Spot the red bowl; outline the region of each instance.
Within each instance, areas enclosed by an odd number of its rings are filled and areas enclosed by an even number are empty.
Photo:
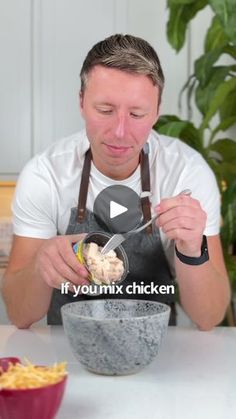
[[[57,383],[48,385],[47,386],[30,389],[4,389],[0,390],[0,419],[24,419],[28,418],[33,419],[53,419],[55,416],[60,406],[64,393],[67,379],[66,375],[62,380]]]
[[[9,364],[9,363],[14,364],[21,363],[20,359],[16,357],[3,357],[1,358],[0,359],[0,366],[4,372],[7,371]]]

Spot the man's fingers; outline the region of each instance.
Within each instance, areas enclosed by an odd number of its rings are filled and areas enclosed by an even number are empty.
[[[60,261],[56,269],[56,267],[52,265],[48,265],[46,270],[44,270],[43,274],[44,278],[48,285],[54,288],[61,289],[61,284],[67,282],[71,283],[70,284],[70,288],[69,286],[70,291],[73,291],[73,285],[77,286],[78,285],[88,285],[89,281],[75,274],[71,274],[71,272],[61,265]]]
[[[63,278],[64,278],[70,282],[72,282],[76,284],[78,281],[79,277],[84,277],[83,272],[84,268],[83,266],[76,272],[72,269],[68,263],[65,263],[64,259],[59,255],[58,256],[54,258],[53,263],[55,270],[57,270]],[[86,272],[85,276],[88,276],[88,274],[87,270],[84,271]]]
[[[196,217],[201,217],[201,211],[195,208],[193,213],[193,207],[185,206],[179,206],[177,207],[173,207],[160,214],[157,220],[157,225],[160,227],[169,222],[174,221],[179,222],[181,227],[183,226],[182,222],[188,218],[189,218],[193,221]]]
[[[61,242],[58,248],[58,249],[60,256],[63,260],[76,274],[81,276],[85,278],[88,276],[88,272],[84,266],[79,262],[72,248],[72,242],[68,241],[64,241],[63,243]]]
[[[86,238],[87,233],[82,233],[78,234],[68,235],[65,236],[68,241],[70,241],[71,244],[74,243],[78,242],[84,239],[85,236]]]
[[[162,227],[161,223],[159,224],[162,228],[163,232],[167,234],[169,232],[172,230],[181,230],[186,229],[191,231],[195,230],[196,226],[194,222],[194,218],[182,216],[181,217],[177,217],[170,220],[162,224],[164,225]]]
[[[160,214],[173,208],[178,207],[183,207],[190,206],[196,208],[200,208],[200,206],[199,201],[195,199],[188,195],[180,194],[176,196],[171,198],[166,198],[162,199],[160,203],[156,208],[157,212]]]
[[[169,239],[177,242],[179,240],[186,242],[191,242],[198,243],[199,239],[199,232],[198,232],[194,230],[186,229],[177,228],[170,230],[166,233]]]
[[[167,199],[163,199],[156,208],[156,210],[159,216],[156,222],[158,227],[161,228],[164,233],[170,240],[174,240],[177,244],[181,243],[183,249],[183,242],[187,253],[191,247],[193,250],[193,243],[196,248],[199,248],[199,243],[201,243],[203,231],[204,231],[206,223],[207,215],[197,200],[188,195],[180,194],[180,195]]]

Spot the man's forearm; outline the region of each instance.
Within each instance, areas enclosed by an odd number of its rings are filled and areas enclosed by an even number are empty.
[[[184,264],[176,258],[176,274],[180,291],[180,297],[183,308],[193,322],[197,324],[200,329],[205,330],[209,330],[221,322],[224,316],[225,312],[230,300],[230,289],[228,279],[218,272],[216,270],[210,261],[198,266],[192,266]]]
[[[13,324],[20,328],[28,328],[33,323],[39,320],[47,313],[50,302],[53,289],[41,280],[36,274],[33,264],[32,265],[17,272],[6,272],[6,273],[3,279],[2,288],[3,297],[5,302],[9,318]]]

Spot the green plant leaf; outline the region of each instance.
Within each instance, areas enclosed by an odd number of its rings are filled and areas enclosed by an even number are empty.
[[[197,82],[196,78],[194,78],[192,82],[189,86],[187,90],[187,98],[186,96],[187,101],[185,102],[187,102],[187,106],[190,117],[192,114],[192,108],[191,103],[193,94],[195,90],[195,86]]]
[[[226,212],[224,215],[224,224],[222,230],[223,235],[224,237],[224,241],[229,245],[231,243],[236,241],[236,200],[235,202],[228,205],[227,208]]]
[[[189,21],[194,18],[198,11],[202,9],[208,4],[208,0],[196,0],[193,2],[191,2],[191,8],[189,3],[183,4],[177,3],[173,0],[169,0],[167,4],[169,11],[169,17],[167,25],[167,34],[168,40],[170,44],[177,52],[182,48],[185,42],[186,31]]]
[[[236,77],[232,78],[232,79],[225,81],[217,88],[215,93],[209,105],[209,108],[207,113],[201,124],[200,129],[201,131],[205,129],[208,125],[208,124],[211,119],[219,109],[219,108],[224,102],[226,98],[229,94],[230,93],[236,90]]]
[[[213,64],[217,61],[223,50],[223,48],[218,48],[203,55],[198,59],[195,61],[194,66],[194,71],[195,75],[198,80],[201,87],[204,87],[208,83],[212,73]]]
[[[226,190],[222,193],[222,211],[223,217],[227,211],[227,207],[231,204],[235,202],[236,202],[236,177],[228,186]]]
[[[161,124],[173,121],[181,121],[181,120],[178,116],[170,114],[164,114],[166,115],[161,115],[157,123],[159,123],[157,124],[163,123]]]
[[[210,156],[210,154],[208,154],[208,158],[206,159],[208,163],[212,169],[216,177],[220,189],[222,192],[222,182],[227,184],[228,185],[229,185],[235,180],[236,176],[236,168],[235,163],[228,163],[220,162],[214,157]]]
[[[178,104],[179,108],[181,108],[181,104],[182,96],[185,90],[189,91],[189,86],[191,85],[194,80],[194,83],[196,79],[195,79],[194,75],[190,75],[186,82],[181,89],[179,95]]]
[[[227,139],[221,139],[210,145],[210,150],[217,152],[221,157],[223,162],[229,162],[233,163],[233,161],[236,167],[236,142],[230,139],[226,138]]]
[[[219,19],[225,32],[231,41],[235,44],[236,44],[236,4],[235,0],[209,0],[209,3],[211,7]]]
[[[217,60],[225,54],[236,60],[236,0],[211,0],[202,2],[189,0],[168,0],[167,4],[170,12],[167,33],[169,42],[178,52],[185,43],[186,32],[190,22],[199,11],[207,5],[213,10],[214,16],[206,35],[204,46],[204,55],[195,61],[194,72],[181,91],[180,98],[183,92],[187,92],[188,106],[192,105],[191,96],[195,91],[195,102],[204,117],[198,130],[193,124],[188,124],[178,118],[174,120],[173,115],[164,120],[161,129],[169,135],[173,134],[200,152],[215,173],[222,195],[222,205],[223,225],[221,231],[221,235],[223,239],[223,247],[227,269],[231,280],[236,290],[236,258],[229,255],[229,250],[236,241],[236,173],[235,144],[230,138],[222,138],[217,141],[213,142],[216,134],[231,127],[236,122],[236,87],[235,66],[214,66]],[[209,121],[213,127],[208,144],[204,142],[205,129],[209,127]],[[220,123],[217,118],[212,119],[217,113],[220,118]],[[223,191],[226,183],[227,190]]]
[[[176,4],[180,5],[178,4],[190,4],[195,2],[195,0],[168,0],[168,5],[172,6],[172,5]]]
[[[223,240],[225,247],[230,245],[231,243],[235,243],[236,239],[236,177],[230,184],[229,184],[227,188],[222,194],[222,207],[223,225],[221,231]]]
[[[204,47],[205,53],[212,51],[212,50],[220,48],[228,44],[228,39],[226,36],[218,17],[214,16],[212,20],[211,26],[209,28],[207,32],[205,39]]]
[[[220,168],[222,179],[223,180],[228,184],[232,183],[236,176],[236,166],[234,162],[224,162],[220,163]]]
[[[236,292],[236,257],[232,255],[230,255],[226,249],[228,248],[229,243],[224,241],[224,234],[222,230],[221,232],[221,236],[224,247],[224,258],[228,274],[230,279],[231,285],[233,292]]]
[[[217,132],[222,131],[224,131],[231,127],[232,125],[236,124],[236,116],[231,116],[227,117],[227,115],[222,121],[213,131],[211,137],[211,141],[209,142],[213,142],[212,141],[217,133]],[[235,144],[236,146],[236,143]]]
[[[158,133],[177,138],[180,138],[180,135],[184,128],[186,128],[189,123],[188,121],[172,121],[174,122],[169,122],[164,125],[158,128]]]
[[[158,120],[156,124],[152,128],[158,132],[160,128],[170,122],[179,121],[180,121],[180,118],[174,115],[171,115],[167,114],[165,115],[161,115]]]
[[[232,91],[227,97],[227,99],[221,106],[219,110],[220,111],[220,115],[221,121],[223,121],[228,118],[230,117],[234,117],[236,114],[236,96],[235,91]]]
[[[201,153],[203,157],[207,160],[207,151],[203,146],[203,142],[201,137],[200,136],[200,131],[191,123],[189,123],[183,130],[180,135],[180,139],[200,153]]]
[[[205,151],[202,145],[202,141],[199,135],[199,131],[191,122],[187,121],[183,121],[178,118],[173,120],[173,115],[167,115],[160,118],[153,128],[159,133],[165,135],[174,137],[183,140],[184,142],[198,151],[205,157]]]
[[[234,46],[228,45],[223,48],[223,52],[229,55],[233,58],[236,59],[236,48]]]
[[[195,94],[196,104],[201,113],[204,115],[208,112],[209,105],[213,97],[218,86],[223,82],[230,71],[230,67],[224,66],[219,66],[217,67],[213,67],[211,72],[211,76],[208,83],[203,87],[199,84],[196,90]]]

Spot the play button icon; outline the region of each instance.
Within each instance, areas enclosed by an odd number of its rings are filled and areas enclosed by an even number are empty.
[[[138,226],[142,219],[142,213],[140,196],[130,188],[122,185],[114,185],[104,189],[103,191],[99,193],[94,203],[93,212],[97,222],[105,232],[119,233],[126,232]]]
[[[125,207],[124,206],[117,203],[118,202],[111,201],[110,204],[110,217],[111,219],[120,215],[129,210]]]

